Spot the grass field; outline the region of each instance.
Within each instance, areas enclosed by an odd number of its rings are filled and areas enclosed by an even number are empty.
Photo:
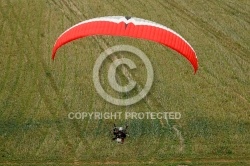
[[[76,0],[72,1],[60,0],[0,0],[0,165],[85,165],[115,165],[119,164],[128,165],[250,165],[250,30],[250,0],[217,0],[205,1],[191,0],[187,1],[177,0],[170,1],[162,0],[129,0],[125,1],[119,0]],[[142,50],[148,57],[152,63],[155,77],[153,86],[148,96],[137,104],[125,107],[119,107],[108,103],[97,94],[92,81],[92,70],[96,59],[105,49],[118,44],[132,45]],[[164,25],[181,34],[193,47],[196,51],[199,62],[198,72],[194,75],[191,65],[181,56],[175,52],[159,44],[147,41],[129,38],[100,36],[81,39],[64,46],[58,52],[55,61],[51,61],[51,53],[55,40],[64,30],[81,21],[92,18],[111,15],[133,16],[150,20]],[[162,121],[158,120],[113,120],[71,120],[67,117],[69,112],[85,112],[97,111],[101,112],[130,111],[141,112],[156,111],[180,112],[182,116],[179,120]],[[113,124],[122,125],[128,123],[130,137],[126,139],[123,145],[111,141],[112,136],[111,131]],[[132,73],[135,78],[141,82],[145,79],[143,75],[143,68],[139,68],[141,73]]]

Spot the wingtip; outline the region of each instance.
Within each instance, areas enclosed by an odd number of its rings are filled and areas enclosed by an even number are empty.
[[[198,60],[196,55],[195,63],[193,63],[194,73],[195,75],[197,73],[198,67]]]
[[[53,47],[51,59],[54,60],[55,58],[56,53],[56,49],[54,48]]]
[[[197,72],[198,68],[198,63],[197,66],[194,66],[194,76]]]
[[[55,53],[54,55],[53,53],[51,58],[54,62],[55,57]]]

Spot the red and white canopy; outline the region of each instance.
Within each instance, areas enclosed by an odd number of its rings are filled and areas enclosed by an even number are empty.
[[[56,51],[63,45],[67,43],[77,39],[95,35],[104,35],[119,36],[123,36],[148,40],[156,42],[168,47],[176,51],[185,57],[191,63],[193,67],[195,72],[197,71],[198,67],[198,63],[195,51],[191,46],[184,38],[174,31],[160,24],[147,20],[139,18],[134,17],[114,16],[108,16],[106,17],[101,17],[88,20],[79,23],[73,26],[60,35],[55,44],[53,49],[52,56],[53,60],[55,57]]]

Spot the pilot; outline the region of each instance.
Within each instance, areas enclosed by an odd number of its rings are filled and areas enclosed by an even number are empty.
[[[115,137],[111,140],[115,140],[119,143],[122,143],[123,145],[124,142],[125,137],[126,139],[127,133],[126,131],[128,127],[127,124],[125,129],[122,128],[124,127],[116,127],[115,123],[114,126],[113,133]]]

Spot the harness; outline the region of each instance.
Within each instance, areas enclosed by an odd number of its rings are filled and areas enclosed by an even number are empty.
[[[115,140],[119,143],[123,143],[125,138],[127,137],[127,134],[126,130],[128,126],[127,125],[125,129],[124,129],[121,127],[116,127],[114,123],[113,133],[115,137],[112,139]]]

